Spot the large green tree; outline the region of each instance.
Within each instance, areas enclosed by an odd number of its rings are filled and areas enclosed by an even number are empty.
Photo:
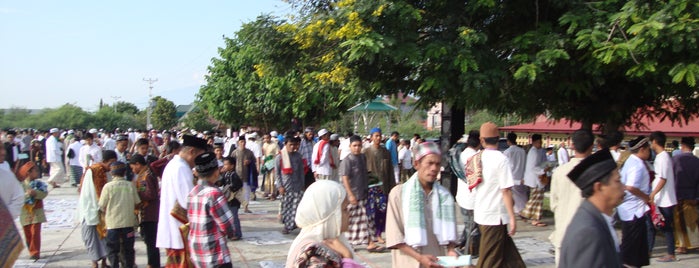
[[[198,97],[204,109],[215,118],[228,124],[235,125],[253,124],[267,128],[287,129],[292,118],[299,118],[307,125],[317,125],[337,118],[360,99],[367,95],[366,91],[347,85],[347,76],[349,69],[335,62],[336,55],[325,53],[333,50],[333,46],[340,45],[337,41],[319,42],[325,38],[313,30],[299,28],[299,25],[267,16],[260,16],[257,20],[244,24],[234,37],[225,39],[226,47],[219,49],[220,57],[213,59],[206,85],[201,87]]]
[[[151,100],[154,104],[153,110],[151,114],[151,122],[154,129],[169,129],[177,125],[176,108],[175,104],[171,101],[164,98],[160,96],[156,96]]]

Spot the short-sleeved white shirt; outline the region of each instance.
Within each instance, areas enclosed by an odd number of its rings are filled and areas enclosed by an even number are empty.
[[[476,189],[468,190],[468,184],[459,178],[457,181],[457,193],[455,198],[459,206],[465,209],[469,210],[473,210],[475,205],[475,193]],[[467,161],[478,152],[472,148],[468,147],[461,152],[460,157],[460,161],[463,166],[464,164],[464,171]]]
[[[654,202],[659,207],[670,207],[677,204],[675,185],[675,180],[673,170],[673,164],[670,155],[665,150],[656,156],[654,163],[655,178],[652,183],[652,189],[654,189],[659,183],[662,178],[666,180],[664,187],[656,194]]]
[[[402,165],[402,169],[409,169],[413,168],[412,161],[412,155],[410,150],[403,146],[399,152],[399,161],[400,161]]]
[[[507,157],[499,151],[490,149],[486,149],[482,155],[482,162],[483,182],[476,187],[476,201],[474,211],[474,218],[475,222],[481,225],[487,225],[492,226],[509,224],[510,219],[502,197],[502,190],[513,187],[514,183]]]
[[[621,181],[624,185],[634,187],[646,194],[650,194],[650,175],[644,161],[635,155],[631,154],[624,164],[621,171]],[[645,213],[649,210],[649,206],[641,199],[627,190],[625,194],[623,202],[619,205],[617,210],[620,218],[623,221],[631,221],[635,216],[640,218]]]

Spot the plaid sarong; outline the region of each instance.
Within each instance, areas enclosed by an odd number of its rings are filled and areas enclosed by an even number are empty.
[[[536,187],[532,187],[531,190],[530,197],[524,209],[520,213],[521,216],[532,220],[540,220],[542,216],[543,209],[544,189]]]
[[[375,231],[374,221],[368,216],[366,208],[367,199],[358,200],[358,205],[349,204],[347,207],[349,212],[349,227],[345,235],[350,243],[354,245],[368,244]]]
[[[281,205],[282,222],[284,225],[284,230],[291,231],[297,228],[296,222],[295,221],[295,217],[298,205],[300,202],[304,192],[287,192],[283,195]]]

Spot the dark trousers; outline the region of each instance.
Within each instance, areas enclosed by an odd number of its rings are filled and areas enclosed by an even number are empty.
[[[160,254],[159,250],[156,246],[157,222],[142,222],[140,225],[141,229],[140,229],[146,248],[148,263],[149,266],[154,267],[160,267]]]
[[[667,255],[675,255],[675,249],[674,226],[673,227],[674,219],[674,213],[673,213],[675,206],[669,207],[657,207],[658,211],[662,214],[665,220],[665,226],[659,230],[664,233],[667,249]],[[650,220],[649,227],[649,240],[650,250],[651,252],[654,246],[655,238],[656,231],[652,223],[652,220]],[[649,219],[652,217],[648,217]]]
[[[239,212],[239,207],[237,206],[229,206],[229,208],[231,211],[233,215],[233,223],[235,230],[235,236],[238,238],[242,238],[242,233],[239,216],[238,210]]]
[[[313,172],[312,172],[309,167],[309,171],[306,173],[305,174],[304,179],[304,183],[305,185],[304,190],[308,188],[311,184],[315,182],[315,178]]]
[[[637,217],[630,221],[621,221],[622,229],[622,239],[620,247],[622,258],[624,264],[639,267],[649,265],[648,235],[647,222],[647,215],[644,215],[639,218]]]
[[[134,228],[118,228],[116,229],[109,229],[107,232],[106,243],[108,254],[108,259],[112,268],[120,268],[120,261],[126,268],[130,268],[134,267],[135,261],[135,253],[134,249],[135,233]]]

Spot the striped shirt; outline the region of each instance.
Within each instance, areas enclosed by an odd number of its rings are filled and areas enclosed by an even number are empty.
[[[198,267],[212,267],[232,262],[226,243],[226,237],[231,237],[235,235],[233,220],[233,215],[228,206],[225,198],[220,190],[211,184],[203,180],[199,180],[198,184],[193,188],[188,197],[188,216],[190,224],[189,241],[189,249],[191,257],[191,261]]]

